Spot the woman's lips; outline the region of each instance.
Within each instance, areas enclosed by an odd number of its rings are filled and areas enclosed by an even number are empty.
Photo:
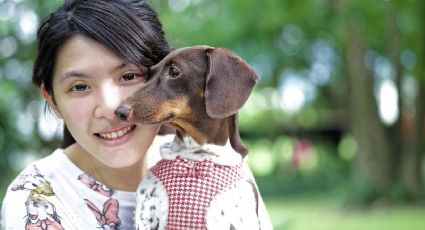
[[[133,126],[128,126],[124,128],[117,131],[111,132],[99,133],[98,136],[105,139],[115,139],[120,137],[126,134],[130,131],[132,130]]]
[[[136,125],[131,125],[115,131],[109,132],[95,133],[95,136],[105,144],[109,146],[118,145],[122,144],[123,143],[128,140],[130,136],[136,127]]]

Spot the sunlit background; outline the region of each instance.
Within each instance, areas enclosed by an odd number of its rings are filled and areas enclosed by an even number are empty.
[[[231,49],[254,67],[261,79],[250,98],[239,114],[240,131],[244,141],[249,147],[249,163],[256,177],[276,229],[376,230],[381,229],[425,229],[424,188],[424,141],[425,31],[425,2],[417,0],[308,0],[302,1],[280,0],[249,1],[245,0],[158,0],[150,2],[159,15],[170,43],[174,48],[202,44]],[[62,124],[46,108],[31,80],[32,68],[36,50],[35,43],[37,29],[43,19],[60,4],[60,0],[0,0],[0,168],[0,198],[4,196],[8,183],[28,164],[50,153],[59,144]]]

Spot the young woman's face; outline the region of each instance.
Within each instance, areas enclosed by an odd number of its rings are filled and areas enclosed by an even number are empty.
[[[129,166],[140,162],[153,140],[160,126],[154,125],[136,125],[121,121],[113,114],[115,110],[123,100],[131,95],[145,83],[145,73],[134,65],[126,63],[118,56],[96,41],[81,35],[76,35],[66,42],[64,46],[59,50],[54,71],[53,85],[54,99],[53,106],[56,114],[63,119],[69,130],[78,144],[96,159],[108,166],[116,168]]]

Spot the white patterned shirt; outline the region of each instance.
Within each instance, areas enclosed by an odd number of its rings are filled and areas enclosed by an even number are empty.
[[[129,192],[114,190],[95,180],[74,165],[64,153],[62,149],[58,149],[50,155],[25,168],[21,173],[11,184],[3,201],[2,214],[3,229],[125,229],[134,229],[134,212],[136,199],[135,192]]]

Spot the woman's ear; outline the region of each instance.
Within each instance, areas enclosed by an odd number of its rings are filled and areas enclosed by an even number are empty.
[[[61,113],[60,112],[57,108],[53,98],[51,94],[45,89],[44,83],[42,83],[40,87],[41,93],[43,97],[47,102],[49,106],[53,111],[57,117],[62,119]]]

